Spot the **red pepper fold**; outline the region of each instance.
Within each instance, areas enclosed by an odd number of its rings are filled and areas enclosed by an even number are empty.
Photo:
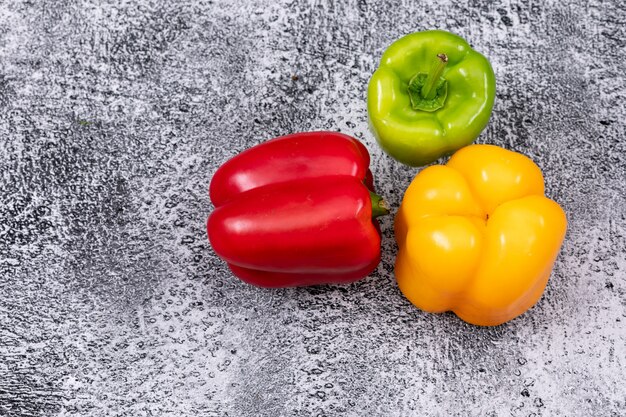
[[[373,180],[369,167],[369,153],[358,140],[342,134],[330,132],[311,132],[280,137],[248,149],[222,165],[215,174],[210,185],[210,197],[216,208],[209,217],[207,227],[210,242],[217,255],[226,261],[234,274],[246,282],[263,287],[281,287],[353,282],[370,274],[380,261],[380,235],[377,221],[372,217],[385,211],[384,205],[372,191]]]

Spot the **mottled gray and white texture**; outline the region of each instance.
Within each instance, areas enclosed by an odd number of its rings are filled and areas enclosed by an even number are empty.
[[[0,4],[0,416],[554,416],[626,416],[626,140],[625,109],[626,4],[622,1],[455,1],[286,0],[228,1],[47,1],[1,0]],[[391,216],[382,220],[384,260],[373,275],[350,286],[271,290],[258,289],[237,281],[209,248],[204,223],[212,207],[206,191],[212,174],[222,162],[250,146],[277,135],[316,129],[340,130],[363,140],[371,152],[377,187],[394,208],[417,170],[400,165],[381,152],[367,126],[366,85],[384,49],[403,34],[437,27],[459,33],[492,61],[499,87],[492,120],[478,142],[497,144],[528,154],[544,169],[548,195],[564,206],[571,225],[544,297],[527,314],[494,329],[467,325],[451,314],[433,315],[417,310],[399,293],[392,274],[395,255]]]

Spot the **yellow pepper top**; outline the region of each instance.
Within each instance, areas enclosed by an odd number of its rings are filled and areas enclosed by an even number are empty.
[[[476,325],[497,325],[513,319],[534,305],[543,292],[565,235],[567,224],[565,213],[557,203],[545,197],[543,176],[538,166],[524,155],[491,145],[471,145],[456,152],[447,164],[428,167],[417,175],[407,190],[395,221],[395,233],[399,248],[395,272],[399,287],[405,296],[418,308],[431,312],[454,311],[461,319]]]

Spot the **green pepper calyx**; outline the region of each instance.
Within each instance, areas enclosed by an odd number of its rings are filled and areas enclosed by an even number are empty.
[[[412,77],[408,85],[408,92],[411,103],[411,107],[415,110],[419,110],[428,112],[432,112],[437,110],[444,106],[447,95],[448,86],[447,80],[441,76],[448,62],[448,58],[446,54],[442,53],[437,55],[437,59],[429,73],[419,73]]]

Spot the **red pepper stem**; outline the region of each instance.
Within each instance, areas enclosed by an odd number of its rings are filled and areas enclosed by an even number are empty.
[[[380,196],[370,191],[370,194],[372,206],[372,218],[376,218],[388,214],[390,210],[385,200]]]
[[[435,87],[443,72],[448,62],[448,58],[446,54],[441,53],[437,55],[437,59],[432,67],[422,88],[421,94],[424,99],[430,100],[434,98],[436,94],[436,89]]]

